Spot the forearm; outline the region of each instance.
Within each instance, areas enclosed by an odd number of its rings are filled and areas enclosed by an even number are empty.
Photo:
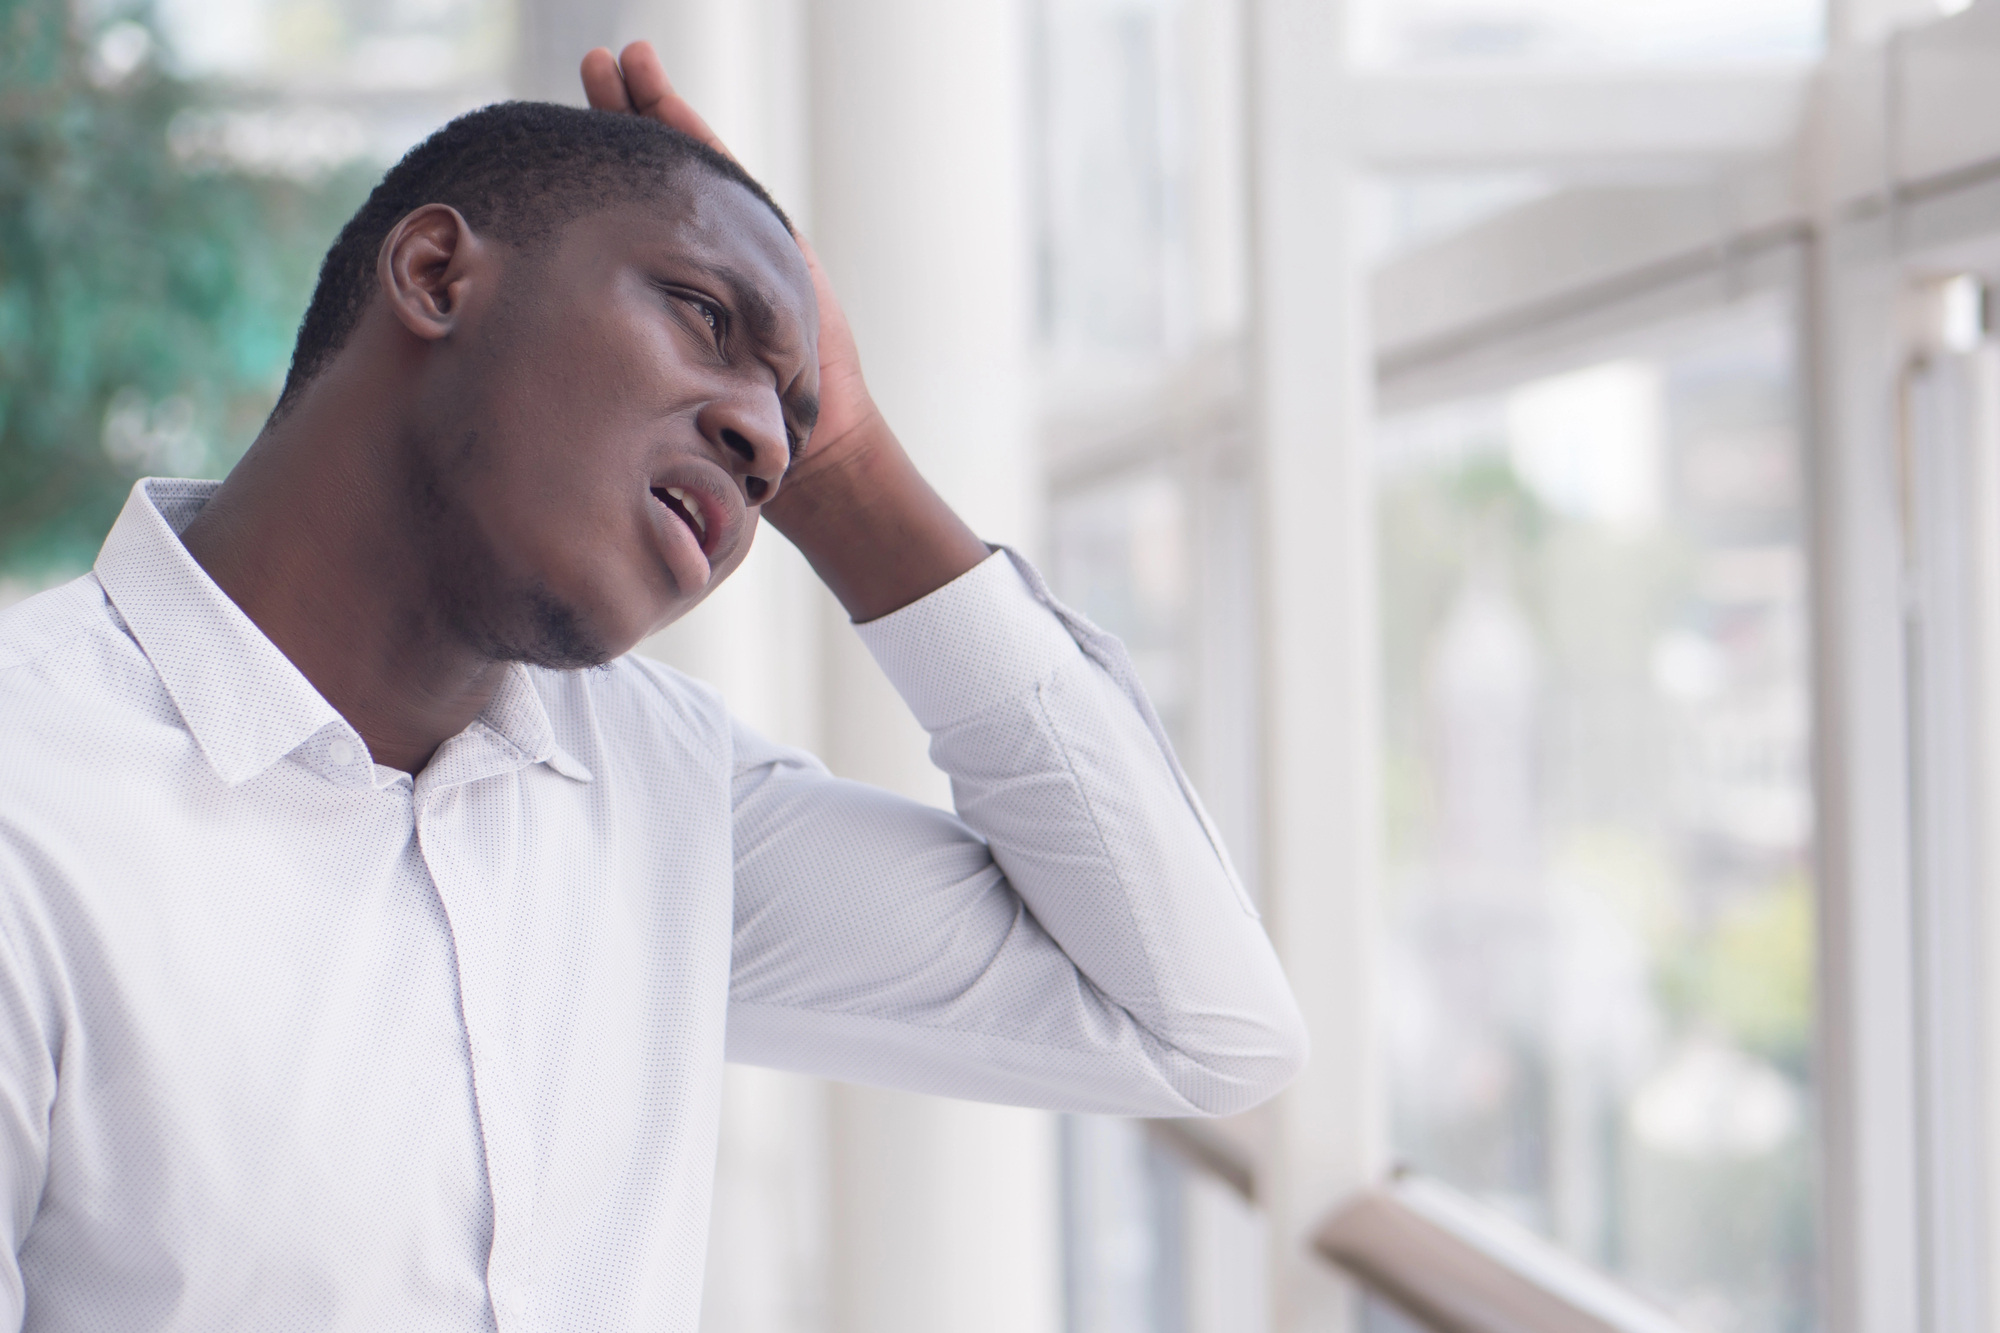
[[[1199,1111],[1239,1110],[1282,1084],[1304,1048],[1297,1013],[1274,953],[1175,761],[1120,645],[1050,602],[1037,577],[1029,585],[998,561],[975,577],[987,590],[974,598],[972,579],[947,591],[959,609],[934,617],[965,628],[948,640],[904,615],[862,633],[933,739],[931,758],[951,776],[956,811],[986,842],[1013,891],[1096,990],[1138,1021],[1152,1042],[1161,1073]]]
[[[877,412],[804,462],[764,509],[764,516],[800,550],[856,623],[864,623],[903,608],[956,579],[986,558],[989,549],[923,478]]]
[[[863,627],[861,634],[933,738],[932,757],[951,776],[958,817],[802,767],[767,767],[769,744],[739,737],[737,924],[730,1037],[732,1058],[947,1095],[1119,1114],[1218,1114],[1242,1110],[1278,1090],[1304,1057],[1304,1032],[1275,955],[1228,869],[1116,644],[1047,605],[1004,556],[998,556],[921,604]]]

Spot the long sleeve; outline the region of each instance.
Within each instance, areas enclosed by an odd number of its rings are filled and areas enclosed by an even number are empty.
[[[47,950],[23,951],[20,940],[42,936],[30,926],[22,889],[28,878],[4,822],[0,822],[0,1330],[19,1330],[25,1317],[25,1287],[19,1255],[38,1210],[48,1171],[50,1121],[56,1088],[56,1046],[50,1034],[60,1027],[34,961]]]
[[[1265,1100],[1285,1084],[1305,1060],[1305,1030],[1274,953],[1118,644],[1055,602],[1027,564],[1001,552],[942,590],[859,630],[931,738],[931,758],[951,778],[956,816],[829,775],[816,760],[738,729],[734,786],[736,900],[728,1047],[731,1059],[960,1097],[1074,1110],[1147,1115],[1229,1114]]]

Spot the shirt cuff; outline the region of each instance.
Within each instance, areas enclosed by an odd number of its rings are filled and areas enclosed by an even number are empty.
[[[1026,692],[1080,653],[1077,643],[1053,609],[1038,598],[1010,552],[1002,548],[958,578],[904,608],[854,628],[925,730],[935,733],[977,714],[991,705]]]

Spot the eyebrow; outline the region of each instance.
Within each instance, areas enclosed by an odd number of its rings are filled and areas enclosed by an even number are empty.
[[[760,289],[735,269],[695,261],[692,265],[727,288],[730,302],[745,321],[753,337],[768,346],[774,338],[779,322],[776,310]]]

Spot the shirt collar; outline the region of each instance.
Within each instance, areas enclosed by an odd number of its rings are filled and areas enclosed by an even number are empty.
[[[338,712],[195,561],[178,538],[220,486],[219,482],[147,478],[137,482],[97,557],[95,575],[153,666],[205,756],[225,782],[235,785],[257,776],[329,724],[348,725]],[[526,667],[513,663],[479,721],[516,750],[521,762],[544,763],[572,780],[592,781],[591,772],[558,746],[549,717]]]
[[[530,762],[545,763],[562,775],[583,782],[593,781],[592,772],[559,745],[540,692],[534,685],[530,669],[519,662],[511,664],[499,687],[480,715],[480,720],[520,752]]]

